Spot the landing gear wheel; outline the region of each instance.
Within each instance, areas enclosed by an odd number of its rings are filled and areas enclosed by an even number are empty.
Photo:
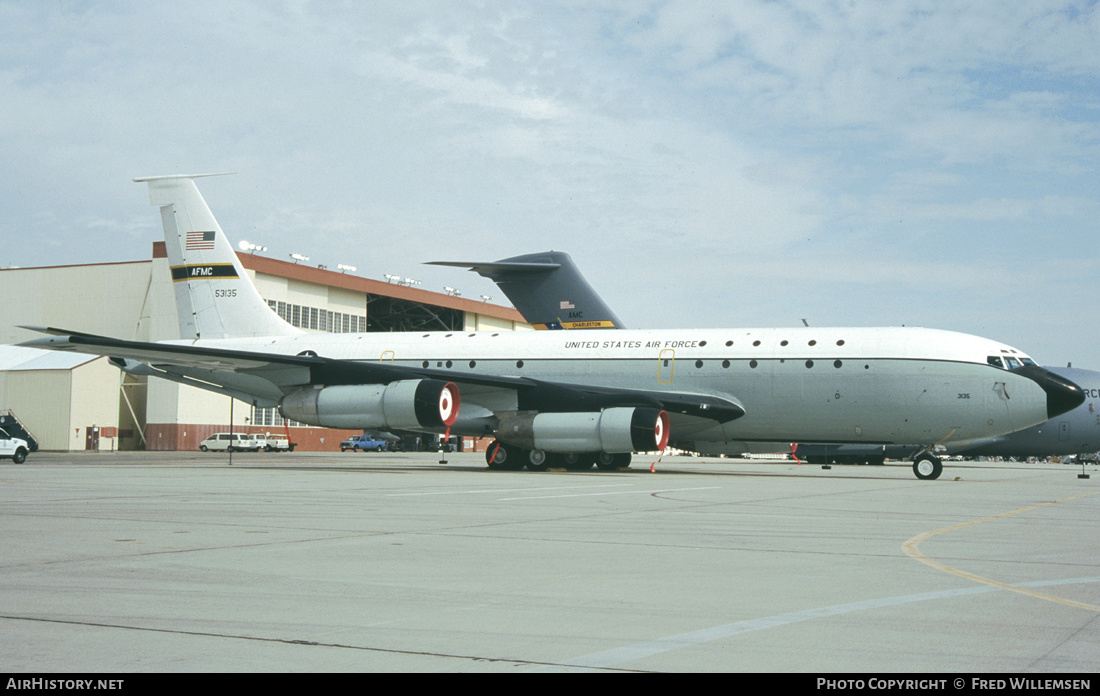
[[[492,470],[518,470],[522,468],[524,464],[520,449],[514,446],[504,444],[494,440],[487,449],[485,454],[488,467]]]
[[[499,470],[504,468],[504,465],[508,458],[508,453],[503,444],[497,441],[493,441],[488,447],[485,452],[486,463],[491,470]]]
[[[618,453],[614,454],[602,452],[596,455],[596,465],[601,470],[610,470],[612,471],[630,467],[631,453]]]
[[[562,455],[562,461],[564,468],[570,471],[585,471],[592,468],[595,463],[596,458],[595,454],[585,453],[566,453]]]
[[[923,452],[914,459],[913,466],[914,473],[919,479],[926,480],[933,480],[938,478],[942,472],[942,464],[940,459],[929,453]]]
[[[525,460],[526,468],[530,471],[546,471],[550,464],[550,458],[546,452],[542,450],[525,450]]]

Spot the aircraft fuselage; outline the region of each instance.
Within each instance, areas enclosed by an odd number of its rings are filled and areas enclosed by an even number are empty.
[[[293,355],[309,350],[324,358],[378,363],[434,372],[460,382],[483,375],[615,388],[698,393],[725,397],[742,405],[746,415],[725,423],[672,416],[672,442],[744,440],[933,444],[995,436],[1034,425],[1048,418],[1048,394],[1032,378],[987,364],[988,355],[1020,354],[1009,346],[975,336],[939,330],[903,328],[719,329],[599,332],[449,332],[369,334],[305,334],[261,339],[226,339],[190,342],[186,345]],[[479,391],[477,402],[495,412],[522,410],[521,394],[509,389],[496,394]],[[478,427],[464,428],[461,416],[452,432],[478,434]]]

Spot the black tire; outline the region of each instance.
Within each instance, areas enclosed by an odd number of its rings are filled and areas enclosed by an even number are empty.
[[[491,470],[510,471],[517,471],[523,468],[524,464],[523,451],[518,447],[494,441],[486,450],[486,463]]]
[[[534,471],[538,472],[545,471],[549,468],[551,460],[551,456],[543,450],[524,450],[524,459],[526,467],[529,471]]]
[[[920,454],[914,459],[913,466],[913,471],[917,478],[923,480],[935,480],[942,474],[942,463],[940,459],[929,453],[925,452]]]
[[[498,441],[493,441],[487,448],[485,452],[485,459],[488,467],[492,470],[497,470],[502,469],[508,457],[508,453],[503,444]]]
[[[204,445],[200,445],[200,450],[203,452],[207,452],[208,450],[208,448]]]
[[[596,455],[596,465],[600,470],[613,471],[629,467],[632,456],[630,453],[620,453],[614,454],[602,452]]]
[[[13,463],[18,464],[23,464],[26,460],[27,454],[27,450],[21,447],[17,449],[12,458]]]
[[[592,468],[596,462],[596,453],[566,453],[561,456],[562,462],[565,468],[570,471],[586,471]]]

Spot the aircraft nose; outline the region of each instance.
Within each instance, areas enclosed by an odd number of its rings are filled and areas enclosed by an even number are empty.
[[[1036,382],[1045,392],[1047,396],[1047,404],[1048,418],[1053,418],[1069,411],[1082,404],[1086,398],[1083,389],[1069,380],[1048,370],[1035,366],[1027,366],[1016,370],[1021,374]]]

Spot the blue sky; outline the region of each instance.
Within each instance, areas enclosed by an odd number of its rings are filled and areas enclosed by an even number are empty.
[[[630,328],[801,326],[918,325],[975,333],[1011,343],[1046,364],[1100,369],[1093,282],[1100,256],[1100,14],[1094,2],[702,2],[0,2],[0,266],[30,266],[145,259],[161,227],[138,176],[231,171],[236,175],[202,180],[199,185],[229,238],[265,244],[276,259],[298,252],[330,267],[347,262],[372,279],[390,272],[420,279],[426,289],[460,288],[465,296],[501,295],[488,281],[466,271],[420,265],[433,260],[488,260],[549,249],[567,251]]]

